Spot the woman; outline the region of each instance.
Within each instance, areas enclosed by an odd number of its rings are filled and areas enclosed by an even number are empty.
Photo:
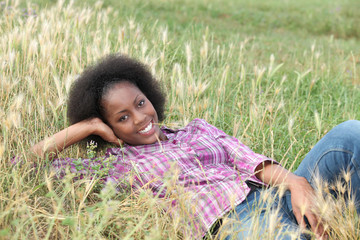
[[[312,210],[314,191],[314,177],[317,172],[323,180],[333,182],[342,170],[351,170],[352,192],[357,197],[359,182],[359,171],[360,123],[356,121],[348,121],[333,129],[311,150],[295,173],[291,173],[282,167],[274,160],[260,154],[256,154],[238,140],[228,135],[201,119],[195,119],[185,127],[177,130],[159,126],[159,121],[164,120],[164,111],[165,97],[160,87],[144,65],[125,56],[117,55],[109,55],[93,66],[85,70],[73,85],[70,94],[68,106],[68,116],[72,125],[33,146],[32,151],[39,156],[49,154],[53,157],[65,148],[86,138],[97,136],[106,141],[123,147],[109,148],[104,159],[112,159],[113,168],[109,170],[109,177],[116,180],[128,179],[128,173],[135,169],[136,175],[135,180],[132,184],[133,188],[147,187],[151,189],[156,196],[164,197],[168,195],[166,180],[172,172],[174,167],[177,169],[176,184],[182,187],[185,193],[191,193],[187,202],[189,218],[195,218],[190,222],[198,231],[194,236],[199,237],[211,232],[219,218],[236,219],[241,221],[225,221],[220,231],[220,237],[242,239],[249,236],[250,217],[252,210],[264,204],[260,199],[264,186],[282,186],[287,190],[285,195],[278,199],[271,208],[280,208],[279,219],[284,224],[278,236],[282,239],[290,238],[292,232],[297,230],[299,225],[305,228],[307,226],[319,237],[326,236],[324,229],[319,217]],[[268,224],[268,213],[264,211],[258,215],[263,223],[261,232],[265,232]],[[54,163],[62,169],[64,164],[74,167],[74,160],[55,159]],[[83,166],[88,167],[89,163],[84,161]]]

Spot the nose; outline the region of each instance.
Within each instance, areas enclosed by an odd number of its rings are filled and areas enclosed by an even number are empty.
[[[134,120],[134,124],[137,125],[142,125],[146,120],[146,115],[140,111],[135,111],[133,116]]]

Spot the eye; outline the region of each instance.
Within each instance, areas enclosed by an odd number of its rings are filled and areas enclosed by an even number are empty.
[[[122,116],[119,118],[119,122],[122,122],[128,119],[128,115],[123,115],[125,116]]]
[[[145,100],[141,100],[138,104],[138,107],[140,107],[144,105],[145,104]]]

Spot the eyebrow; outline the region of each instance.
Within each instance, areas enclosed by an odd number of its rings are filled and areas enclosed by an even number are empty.
[[[133,102],[135,106],[135,104],[137,103],[137,98],[142,94],[138,94],[135,98]],[[119,114],[127,111],[127,109],[123,109],[125,110],[122,110],[116,113],[117,114]]]

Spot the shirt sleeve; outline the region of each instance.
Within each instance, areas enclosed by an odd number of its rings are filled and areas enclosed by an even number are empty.
[[[249,176],[249,180],[262,183],[255,175],[255,170],[258,165],[266,161],[270,161],[276,164],[279,164],[276,161],[266,156],[254,152],[247,146],[242,143],[236,138],[227,134],[208,123],[204,120],[198,118],[199,125],[203,127],[204,134],[208,134],[216,139],[216,140],[223,148],[226,152],[228,156],[228,161],[240,172]]]

